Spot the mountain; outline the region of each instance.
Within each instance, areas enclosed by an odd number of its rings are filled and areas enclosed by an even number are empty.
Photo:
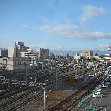
[[[54,55],[65,55],[70,54],[68,55],[73,56],[77,54],[77,53],[81,54],[82,52],[82,50],[77,51],[69,50],[50,50],[50,53],[54,53]],[[104,55],[110,53],[108,51],[102,50],[104,51],[98,50],[93,50],[93,52],[94,56],[97,52],[98,55]]]

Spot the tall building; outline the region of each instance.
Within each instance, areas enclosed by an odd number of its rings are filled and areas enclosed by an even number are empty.
[[[49,59],[49,49],[40,48],[39,57],[41,59]]]
[[[26,46],[25,47],[24,42],[15,42],[15,47],[17,47],[20,51],[21,52],[27,52],[27,48],[28,49],[30,48]]]
[[[3,65],[5,65],[6,69],[9,70],[14,70],[25,69],[27,67],[28,68],[30,64],[30,62],[29,58],[25,57],[23,57],[21,56],[21,52],[27,51],[28,47],[24,46],[24,43],[22,42],[16,42],[14,47],[8,47],[8,57],[6,58],[1,58],[0,64],[1,63]]]
[[[8,47],[8,57],[20,57],[20,52],[18,48],[16,47]]]

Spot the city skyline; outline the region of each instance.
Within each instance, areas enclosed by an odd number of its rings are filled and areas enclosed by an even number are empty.
[[[72,50],[81,50],[85,49],[98,50],[98,49],[102,50],[107,49],[107,45],[111,43],[111,32],[110,28],[111,24],[110,19],[111,21],[111,10],[110,6],[111,0],[108,1],[104,0],[95,0],[91,1],[85,0],[76,0],[78,1],[72,0],[32,0],[34,1],[28,0],[1,0],[0,3],[0,35],[0,47],[4,47],[13,46],[15,41],[24,41],[27,46],[32,47],[39,48],[37,47],[53,49]]]

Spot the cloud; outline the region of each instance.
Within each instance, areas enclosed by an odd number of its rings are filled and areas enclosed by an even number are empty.
[[[24,28],[28,28],[29,26],[25,24],[20,24],[20,27]]]
[[[49,26],[47,25],[44,25],[40,26],[34,27],[34,29],[45,30],[47,30],[45,31],[49,30]]]
[[[95,16],[105,15],[107,12],[107,10],[105,8],[101,7],[100,7],[89,5],[85,6],[82,8],[83,13],[80,19],[81,21],[81,23],[83,23]]]
[[[3,41],[8,41],[13,39],[9,36],[0,36],[0,40]]]
[[[57,36],[62,36],[67,38],[82,39],[90,39],[94,40],[99,39],[111,39],[111,33],[107,33],[99,31],[91,31],[83,25],[85,23],[90,19],[96,16],[101,16],[107,14],[108,10],[104,8],[99,6],[87,5],[82,8],[83,13],[82,14],[80,17],[80,23],[78,24],[71,23],[68,19],[66,22],[62,23],[58,23],[56,22],[50,23],[48,19],[46,18],[42,18],[41,20],[43,25],[35,26],[30,27],[30,26],[23,24],[19,25],[22,27],[27,28],[27,27],[35,30],[39,30],[47,32],[53,34]]]
[[[88,39],[94,39],[92,40],[99,39],[111,39],[111,33],[99,32],[93,32],[85,29],[85,27],[80,27],[79,25],[75,25],[70,23],[65,23],[63,24],[49,25],[45,25],[36,27],[36,29],[37,29],[48,32],[49,33],[51,33],[58,36],[62,36],[68,38],[75,38],[82,39],[80,38],[85,39],[83,38]]]
[[[50,21],[46,18],[44,18],[43,17],[42,22],[48,22]]]
[[[104,8],[99,6],[87,5],[88,6],[84,6],[82,9],[83,12],[81,16],[80,17],[80,23],[78,24],[74,24],[70,22],[68,22],[60,24],[53,24],[49,23],[51,24],[46,24],[39,26],[38,26],[34,29],[45,31],[49,33],[51,33],[57,36],[62,36],[68,38],[75,38],[73,39],[77,38],[82,39],[80,38],[85,39],[83,38],[88,39],[94,39],[92,40],[101,39],[111,39],[111,33],[108,33],[96,31],[94,32],[95,31],[91,31],[84,26],[86,25],[82,25],[85,23],[90,19],[95,16],[101,16],[107,14],[108,10]]]

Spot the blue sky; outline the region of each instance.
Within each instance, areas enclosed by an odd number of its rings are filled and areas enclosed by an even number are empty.
[[[13,46],[15,41],[21,41],[25,42],[26,45],[31,47],[32,48],[34,47],[39,48],[37,47],[53,49],[74,50],[89,49],[93,50],[94,49],[107,50],[107,45],[111,43],[111,0],[0,0],[0,47],[4,47]]]

